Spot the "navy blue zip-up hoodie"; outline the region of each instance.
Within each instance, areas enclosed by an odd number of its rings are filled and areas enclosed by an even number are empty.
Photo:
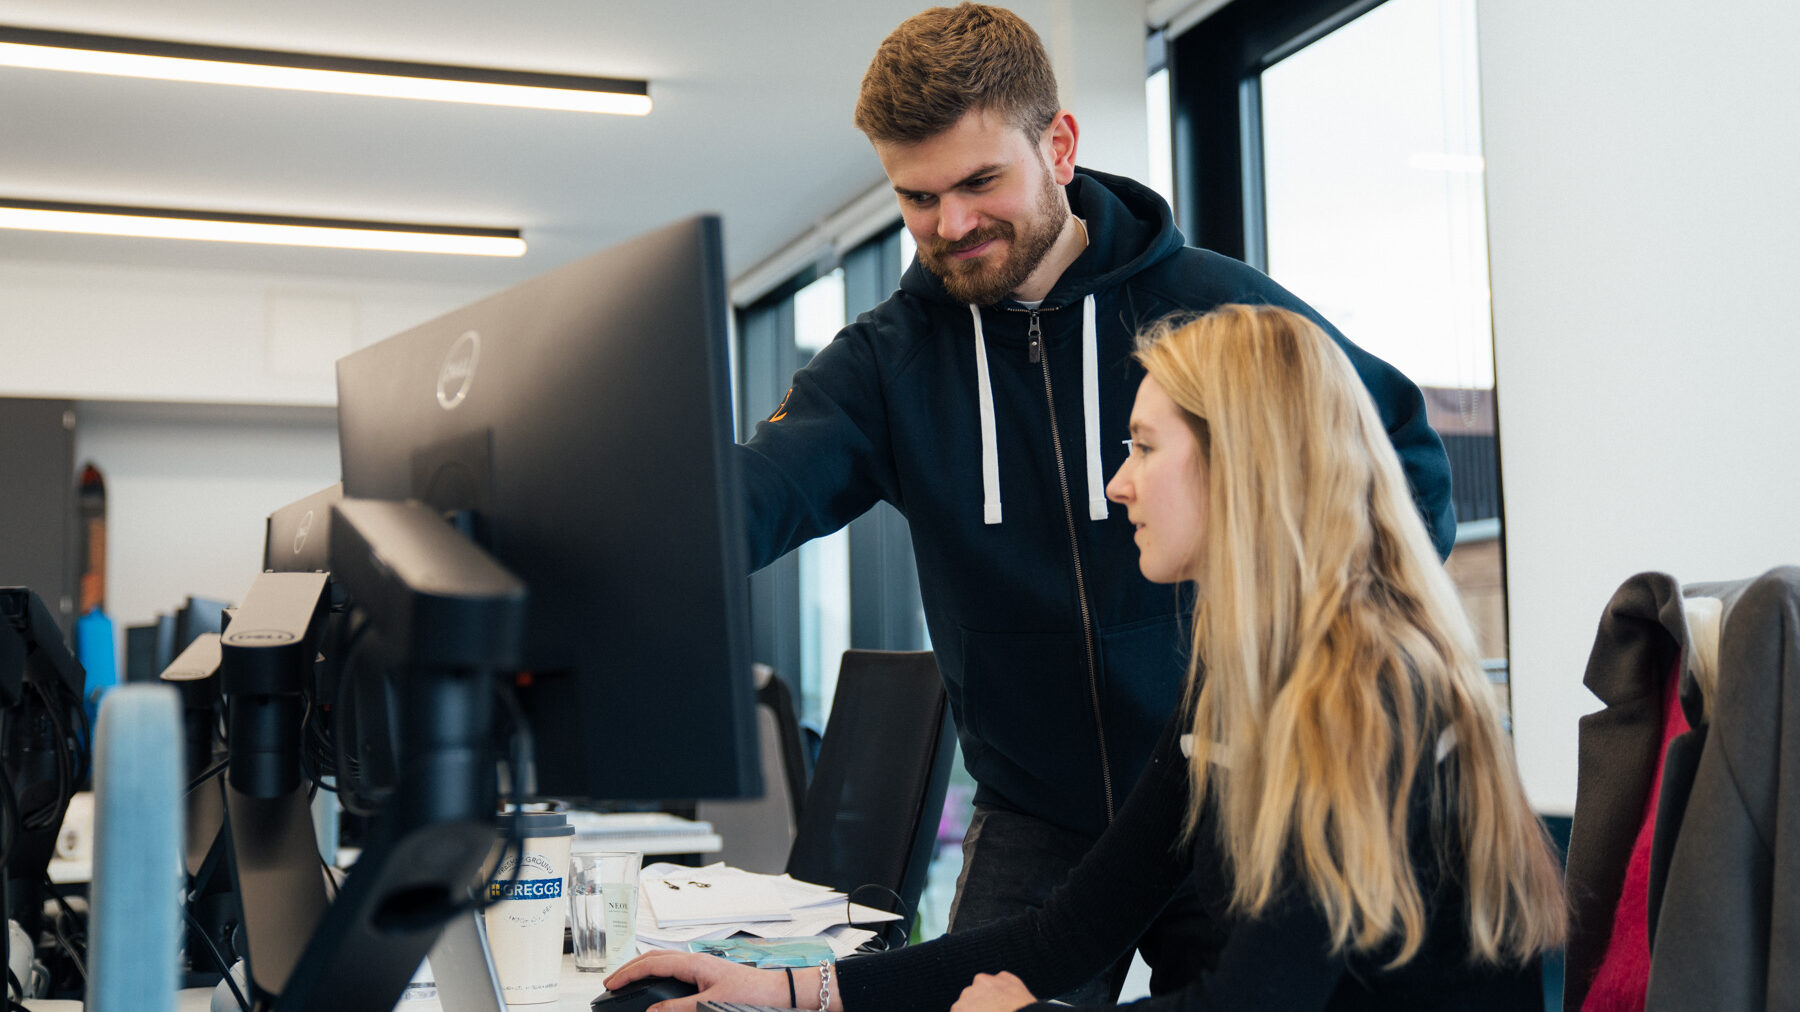
[[[1134,782],[1178,699],[1185,666],[1187,611],[1180,589],[1144,580],[1125,510],[1115,505],[1105,519],[1090,520],[1082,356],[1084,299],[1095,298],[1101,473],[1108,479],[1125,459],[1128,419],[1143,371],[1131,358],[1136,332],[1171,313],[1199,313],[1227,302],[1284,305],[1318,321],[1345,348],[1381,413],[1440,553],[1447,554],[1454,537],[1448,461],[1417,388],[1394,368],[1351,344],[1318,314],[1259,272],[1234,259],[1186,246],[1165,201],[1129,179],[1079,168],[1067,191],[1074,214],[1084,220],[1090,241],[1035,312],[1008,302],[980,309],[992,398],[1003,522],[986,523],[975,328],[969,306],[955,301],[915,259],[894,296],[850,324],[797,375],[780,412],[739,449],[752,568],[760,568],[807,540],[837,530],[881,500],[893,504],[909,521],[929,631],[979,802],[1011,808],[1097,838]],[[1041,356],[1029,349],[1032,323],[1041,330]]]

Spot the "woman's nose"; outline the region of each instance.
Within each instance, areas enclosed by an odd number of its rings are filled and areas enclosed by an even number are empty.
[[[1128,503],[1130,485],[1125,475],[1130,462],[1120,467],[1106,487],[1105,492],[1107,498],[1112,501],[1123,505]]]

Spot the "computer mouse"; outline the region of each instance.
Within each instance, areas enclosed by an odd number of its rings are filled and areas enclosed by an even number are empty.
[[[659,977],[646,977],[625,985],[618,990],[602,992],[590,1005],[595,1012],[642,1012],[659,1001],[696,995],[699,989],[693,984],[673,978]]]

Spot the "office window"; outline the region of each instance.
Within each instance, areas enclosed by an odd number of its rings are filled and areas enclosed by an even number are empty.
[[[847,528],[809,542],[799,549],[800,688],[802,719],[811,719],[821,726],[830,709],[840,656],[850,646],[850,577],[849,532]],[[839,267],[800,289],[794,296],[794,342],[802,365],[827,344],[845,324],[844,271]]]
[[[799,693],[802,721],[822,730],[828,717],[842,652],[847,648],[927,649],[916,572],[905,522],[891,506],[880,504],[843,530],[811,542],[751,577],[752,648],[754,659],[771,665]],[[848,320],[878,304],[894,291],[910,254],[902,231],[896,226],[844,253],[840,266],[828,270],[808,269],[739,313],[740,437],[749,437],[757,422],[773,414],[796,371],[829,343]]]
[[[1158,61],[1146,78],[1146,106],[1148,130],[1148,154],[1149,174],[1143,182],[1173,207],[1175,200],[1174,163],[1170,125],[1170,71]]]
[[[1170,45],[1173,144],[1181,221],[1194,242],[1246,259],[1320,311],[1354,341],[1397,366],[1424,390],[1430,417],[1451,458],[1459,538],[1447,565],[1469,612],[1491,678],[1506,703],[1506,636],[1500,495],[1476,61],[1475,0],[1304,0],[1281,8],[1234,2]]]
[[[1261,75],[1262,145],[1268,272],[1370,350],[1398,367],[1421,386],[1459,390],[1492,390],[1493,371],[1471,0],[1392,0],[1265,70]]]

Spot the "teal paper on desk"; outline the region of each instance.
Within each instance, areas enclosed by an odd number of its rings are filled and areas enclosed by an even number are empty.
[[[717,956],[735,962],[762,968],[774,968],[812,966],[822,962],[835,962],[836,957],[830,945],[821,938],[741,938],[733,937],[719,940],[698,940],[687,943],[690,951]]]

